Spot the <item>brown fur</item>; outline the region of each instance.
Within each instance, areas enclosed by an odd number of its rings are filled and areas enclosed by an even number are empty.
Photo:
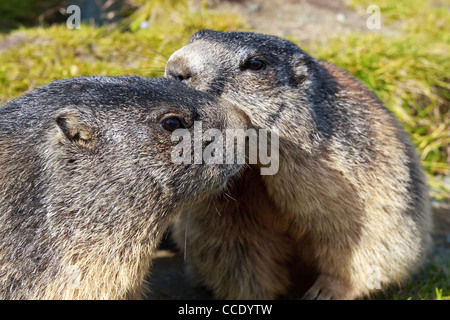
[[[187,252],[189,268],[198,281],[212,288],[218,298],[273,299],[295,291],[308,299],[352,299],[367,296],[394,283],[401,283],[420,265],[430,241],[431,218],[425,177],[413,145],[393,116],[365,86],[340,68],[314,59],[288,41],[272,36],[248,33],[224,33],[205,30],[195,34],[188,45],[173,54],[166,65],[166,76],[180,80],[189,86],[212,93],[232,101],[249,115],[256,128],[277,128],[280,133],[280,165],[278,174],[263,176],[248,170],[242,179],[234,181],[229,190],[231,197],[224,202],[222,197],[211,199],[193,208],[189,220],[184,215],[175,222],[175,239],[182,246],[184,242],[183,226],[188,223]],[[247,63],[255,58],[266,63],[261,70],[251,70]]]
[[[191,274],[198,273],[206,276],[200,283],[211,284],[211,288],[219,298],[231,297],[235,299],[244,299],[250,297],[264,300],[266,292],[275,295],[289,285],[289,270],[285,268],[278,268],[288,264],[292,259],[291,239],[287,236],[286,231],[288,227],[282,216],[274,214],[274,206],[261,182],[258,170],[249,169],[243,177],[238,178],[236,182],[231,184],[225,194],[205,200],[201,205],[190,208],[188,212],[181,215],[173,226],[173,232],[181,247],[184,242],[186,222],[188,223],[186,256],[188,261],[201,262],[195,265],[195,269],[189,270]],[[258,215],[251,214],[258,208]],[[268,286],[261,289],[259,284]],[[205,241],[202,245],[198,246],[201,241]],[[244,276],[246,282],[241,282]],[[224,286],[225,281],[230,284]]]
[[[148,79],[136,77],[82,77],[53,82],[0,107],[0,299],[141,299],[146,286],[144,280],[150,269],[153,254],[174,214],[202,197],[220,190],[241,165],[189,165],[172,163],[171,151],[176,142],[171,142],[171,133],[160,125],[165,116],[180,118],[191,132],[193,121],[203,121],[203,128],[241,128],[246,126],[248,118],[228,104],[167,79]]]

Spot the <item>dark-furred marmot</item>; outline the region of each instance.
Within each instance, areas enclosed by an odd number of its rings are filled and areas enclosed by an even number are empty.
[[[228,99],[248,114],[256,128],[279,129],[279,171],[274,175],[260,175],[257,167],[253,166],[235,182],[227,194],[209,199],[191,209],[187,239],[187,256],[189,272],[201,283],[212,289],[218,298],[245,299],[273,299],[297,289],[307,299],[351,299],[363,297],[407,278],[423,258],[430,240],[431,218],[426,180],[414,147],[407,134],[374,93],[348,73],[332,64],[315,59],[290,42],[275,36],[241,32],[220,32],[204,30],[193,35],[190,43],[173,54],[166,65],[165,75],[192,87]],[[178,243],[184,244],[185,216],[180,216],[174,226],[174,236]]]
[[[41,87],[0,107],[0,299],[111,299],[140,298],[144,287],[144,279],[149,270],[152,255],[174,214],[200,197],[220,190],[242,165],[175,164],[170,153],[177,142],[172,141],[172,132],[178,128],[185,128],[191,133],[194,121],[202,121],[203,129],[214,128],[220,129],[245,127],[247,120],[242,111],[235,110],[226,102],[220,103],[210,95],[189,88],[169,79],[149,79],[137,77],[105,77],[97,76],[60,80]]]

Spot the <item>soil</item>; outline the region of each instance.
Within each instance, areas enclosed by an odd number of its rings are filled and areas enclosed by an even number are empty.
[[[330,0],[258,0],[236,1],[229,0],[227,1],[216,1],[216,6],[226,10],[234,10],[245,14],[251,26],[256,32],[267,33],[285,37],[294,37],[301,42],[306,42],[310,40],[318,40],[325,43],[328,38],[332,37],[345,35],[353,31],[364,32],[368,30],[366,26],[366,14],[349,9],[345,2],[341,0],[336,1]]]

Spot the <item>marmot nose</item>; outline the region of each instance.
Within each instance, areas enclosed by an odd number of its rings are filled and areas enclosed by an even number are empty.
[[[187,70],[180,69],[176,68],[169,68],[171,69],[167,70],[167,74],[166,77],[174,79],[180,81],[184,83],[188,82],[191,78],[191,73]]]

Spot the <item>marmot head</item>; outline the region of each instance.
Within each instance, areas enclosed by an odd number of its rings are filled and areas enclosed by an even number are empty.
[[[6,104],[0,110],[0,168],[4,174],[0,174],[0,188],[4,197],[0,196],[2,214],[9,212],[15,216],[44,214],[47,222],[51,222],[53,229],[68,233],[70,230],[96,228],[97,232],[112,233],[131,225],[139,233],[153,223],[179,209],[184,205],[209,192],[214,192],[226,185],[228,178],[236,173],[242,165],[238,164],[214,164],[174,163],[172,151],[180,139],[173,139],[172,134],[176,129],[185,128],[188,133],[194,132],[194,121],[202,121],[202,130],[213,128],[223,131],[227,128],[242,128],[246,126],[246,117],[226,102],[221,102],[209,95],[184,86],[170,79],[149,79],[137,77],[107,77],[95,76],[62,80],[53,82]]]
[[[320,78],[321,67],[314,59],[291,42],[275,36],[243,32],[222,32],[203,30],[192,36],[190,44],[173,53],[166,65],[165,76],[178,80],[187,85],[229,99],[250,116],[254,125],[265,128],[278,127],[282,132],[295,137],[295,133],[286,132],[295,126],[285,126],[294,123],[298,134],[305,139],[314,134],[312,126],[314,122],[313,109],[318,100],[324,86]]]
[[[152,254],[174,215],[210,193],[218,192],[242,165],[234,163],[212,164],[177,162],[173,160],[173,150],[179,139],[173,139],[175,130],[183,127],[186,135],[199,131],[196,120],[202,122],[201,130],[215,129],[219,133],[228,128],[246,129],[247,119],[244,114],[225,102],[169,79],[150,79],[138,77],[107,77],[95,76],[54,81],[0,107],[0,288],[0,297],[6,299],[115,299],[133,297],[141,293],[144,279],[149,270]],[[199,147],[209,146],[210,142],[201,140]]]

